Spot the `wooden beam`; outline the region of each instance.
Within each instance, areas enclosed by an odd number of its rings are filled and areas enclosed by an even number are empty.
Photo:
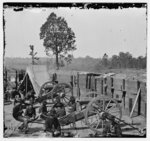
[[[137,95],[135,99],[134,104],[131,111],[130,116],[131,117],[135,108],[135,106],[136,104],[141,91],[140,87],[137,93]]]

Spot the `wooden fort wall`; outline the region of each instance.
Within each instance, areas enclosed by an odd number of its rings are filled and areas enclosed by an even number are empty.
[[[123,110],[123,114],[129,115],[133,112],[132,114],[132,116],[136,116],[141,115],[145,117],[146,117],[146,111],[147,99],[147,95],[146,82],[138,81],[139,80],[122,79],[109,76],[105,78],[101,77],[100,77],[95,80],[97,81],[96,84],[97,92],[102,94],[107,95],[115,99],[116,99],[121,102],[121,105]],[[133,108],[134,110],[132,111]]]
[[[59,83],[64,82],[70,84],[72,84],[74,91],[74,95],[81,96],[85,95],[88,91],[96,91],[100,94],[106,95],[111,97],[119,101],[122,108],[123,114],[128,115],[136,116],[141,115],[145,117],[146,117],[147,96],[147,93],[146,82],[136,80],[129,78],[130,79],[125,79],[114,76],[109,76],[105,77],[102,75],[97,76],[94,73],[89,75],[85,73],[82,74],[77,72],[72,73],[63,71],[65,72],[61,73],[63,72],[56,72],[57,75],[57,79]],[[51,73],[52,76],[50,77],[53,77],[54,73]]]

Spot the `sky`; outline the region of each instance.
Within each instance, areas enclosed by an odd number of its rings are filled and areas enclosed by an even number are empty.
[[[6,44],[5,57],[30,57],[29,54],[30,50],[29,45],[34,45],[35,49],[38,52],[37,57],[46,57],[45,48],[43,45],[43,40],[40,40],[40,28],[52,11],[57,15],[65,18],[70,28],[74,31],[76,38],[76,46],[77,50],[71,53],[76,57],[83,57],[90,56],[96,58],[101,58],[106,53],[110,57],[113,55],[117,55],[121,52],[130,52],[133,57],[145,56],[146,52],[147,43],[146,28],[147,24],[146,17],[146,8],[138,8],[112,9],[113,10],[106,9],[90,9],[68,8],[48,8],[50,9],[42,8],[29,8],[22,10],[24,11],[16,12],[11,8],[6,8],[4,11],[4,17],[6,22],[5,35]]]

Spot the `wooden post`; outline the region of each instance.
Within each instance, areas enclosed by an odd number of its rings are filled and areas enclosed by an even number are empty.
[[[132,105],[132,98],[129,98],[129,111],[131,116],[132,107],[133,103]]]
[[[111,77],[111,90],[112,98],[114,98],[114,86],[113,81],[114,83],[113,77]]]
[[[17,78],[18,80],[17,69],[16,71],[16,77],[15,81],[16,85],[16,91],[18,86]]]
[[[86,91],[88,88],[88,74],[86,74]]]
[[[107,95],[107,84],[106,81],[107,83],[107,78],[104,78],[104,95]]]
[[[71,75],[70,79],[71,77],[71,79],[70,83],[72,88],[72,96],[74,94],[73,91],[74,84],[72,83],[74,82],[73,79],[73,75]]]
[[[122,94],[124,95],[122,95],[123,105],[124,110],[125,108],[125,99],[126,95],[125,86],[125,79],[123,79]]]
[[[94,83],[95,81],[95,91],[97,91],[97,79],[95,79]]]
[[[89,75],[89,90],[91,90],[91,75]]]
[[[140,90],[138,98],[138,115],[142,114],[141,113],[141,90]],[[140,81],[137,81],[137,88],[139,91],[140,87]]]
[[[77,73],[77,96],[80,100],[80,94],[79,81],[79,73]]]
[[[101,93],[103,96],[103,79],[102,77],[101,84]]]

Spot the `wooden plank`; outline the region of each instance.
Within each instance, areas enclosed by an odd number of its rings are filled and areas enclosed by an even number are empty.
[[[138,86],[137,85],[137,81],[135,80],[126,80],[126,84],[125,89],[128,93],[137,93]]]
[[[146,83],[144,82],[140,82],[141,94],[142,96],[147,95],[147,90]]]
[[[143,102],[147,103],[147,96],[146,95],[142,95],[142,92],[141,95],[141,101],[145,101]]]
[[[110,88],[111,90],[112,85],[112,81],[110,76],[107,77],[107,82],[106,82],[108,90]]]
[[[93,76],[91,76],[91,90],[94,91],[95,91],[95,77]]]
[[[86,88],[86,75],[84,74],[80,75],[82,74],[79,74],[79,85],[80,89],[85,88]]]
[[[70,77],[68,75],[58,74],[57,73],[57,77],[58,83],[66,83],[70,84]]]
[[[121,92],[122,88],[122,79],[116,78],[114,78],[114,82],[113,83],[115,91],[116,90],[120,90]]]
[[[98,93],[101,93],[101,80],[100,79],[96,79],[97,83],[96,84],[96,88]]]
[[[143,101],[141,101],[141,115],[145,117],[146,119],[146,105],[145,107],[146,103]]]
[[[113,98],[117,100],[122,100],[122,92],[120,91],[114,90],[114,94]]]
[[[108,96],[112,97],[112,93],[111,89],[107,89],[107,96]]]
[[[137,95],[134,102],[132,109],[130,113],[130,117],[132,117],[133,112],[135,108],[135,106],[137,103],[138,99],[140,95],[141,90],[140,87],[137,93]]]

